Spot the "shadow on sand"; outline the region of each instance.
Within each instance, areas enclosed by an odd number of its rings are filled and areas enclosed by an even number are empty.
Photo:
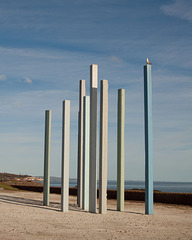
[[[61,208],[61,204],[57,202],[50,201],[50,202],[49,206],[44,206],[42,200],[37,200],[26,198],[14,196],[4,195],[5,194],[0,194],[0,202],[5,203],[16,205],[21,205],[26,206],[39,208],[48,210],[57,211],[61,211],[60,206]],[[73,204],[69,204],[69,210],[76,211],[83,211],[77,205]]]
[[[16,205],[20,205],[25,206],[39,208],[47,210],[56,211],[61,212],[61,204],[60,202],[56,202],[50,201],[50,202],[49,206],[44,206],[42,200],[38,200],[26,198],[16,196],[12,196],[3,194],[0,194],[0,202],[5,203]],[[70,211],[74,211],[86,213],[90,213],[91,212],[82,209],[75,204],[69,204],[69,209]],[[107,208],[108,212],[126,213],[133,214],[145,215],[145,214],[140,212],[122,211],[118,211],[115,209],[111,209]]]

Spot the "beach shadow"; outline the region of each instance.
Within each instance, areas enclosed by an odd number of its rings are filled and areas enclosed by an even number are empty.
[[[90,213],[90,212],[79,207],[77,206],[79,205],[73,204],[69,204],[69,210],[72,211],[80,212],[85,213]]]
[[[18,205],[33,207],[49,210],[60,211],[60,207],[59,209],[60,204],[58,203],[52,202],[51,201],[49,206],[45,206],[44,207],[43,202],[44,201],[31,199],[18,197],[14,196],[11,196],[0,194],[0,202],[5,202],[9,204]]]
[[[61,203],[50,201],[50,202],[49,206],[44,206],[42,200],[37,200],[26,198],[16,196],[12,196],[0,194],[0,202],[4,202],[9,204],[26,206],[38,208],[48,210],[61,212]],[[72,211],[86,213],[90,213],[89,211],[82,209],[76,204],[69,204],[69,211]],[[116,209],[112,209],[108,208],[107,211],[112,212],[123,213],[130,214],[145,215],[144,213],[129,211],[117,211]]]
[[[50,206],[44,206],[42,200],[37,200],[26,198],[19,197],[15,196],[11,196],[0,194],[0,202],[4,202],[9,204],[18,205],[33,207],[38,208],[54,211],[58,211],[61,212],[61,203],[51,201],[49,205]],[[74,211],[79,212],[88,213],[88,212],[80,208],[75,204],[69,204],[69,211]]]
[[[120,213],[133,214],[141,215],[145,215],[146,214],[138,212],[126,211],[118,211],[115,209],[107,209],[107,211],[110,211]]]

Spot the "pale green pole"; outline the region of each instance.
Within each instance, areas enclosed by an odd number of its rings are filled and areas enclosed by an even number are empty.
[[[62,212],[66,212],[68,211],[69,199],[69,165],[70,145],[70,102],[69,100],[65,100],[64,102],[63,100],[63,113],[62,140],[62,158],[61,175],[62,179],[61,184],[61,210]]]
[[[107,169],[108,149],[108,80],[101,80],[100,89],[100,138],[99,159],[99,213],[103,214],[107,213]]]
[[[124,209],[124,136],[125,116],[125,89],[118,89],[118,110],[117,129],[117,210],[119,211],[123,211]]]
[[[80,208],[82,208],[82,201],[83,189],[82,191],[83,185],[83,99],[85,95],[86,89],[85,84],[85,80],[80,80],[79,91],[79,107],[78,126],[78,155],[77,180],[77,203]]]
[[[51,112],[50,110],[46,110],[45,113],[45,135],[44,152],[44,180],[43,197],[43,204],[46,206],[50,205],[49,204],[50,185],[50,152],[51,134]]]
[[[84,108],[83,128],[83,133],[84,131],[83,138],[83,195],[82,193],[83,197],[82,206],[84,210],[89,210],[89,163],[90,139],[90,97],[88,96],[86,96],[83,98],[84,102]]]

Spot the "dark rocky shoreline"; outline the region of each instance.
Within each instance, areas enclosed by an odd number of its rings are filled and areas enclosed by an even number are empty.
[[[173,204],[187,205],[192,206],[192,193],[170,193],[164,192],[154,191],[154,202],[160,203]],[[145,191],[143,190],[125,190],[125,200],[144,201],[145,201]],[[32,191],[37,192],[43,192],[43,186],[38,185],[30,185],[26,184],[20,185],[16,185],[12,184],[11,186],[18,188],[20,190]],[[107,198],[110,199],[116,199],[117,197],[117,191],[115,190],[107,190]],[[59,187],[50,187],[50,193],[61,194],[61,188]],[[77,188],[69,188],[69,194],[72,195],[77,196]],[[99,190],[97,190],[97,197],[99,197]]]

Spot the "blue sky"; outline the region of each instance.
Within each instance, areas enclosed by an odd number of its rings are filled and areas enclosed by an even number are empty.
[[[44,116],[46,108],[52,110],[51,176],[60,176],[61,156],[61,132],[62,100],[67,99],[71,100],[71,126],[70,177],[76,177],[77,167],[77,120],[79,79],[85,79],[87,95],[89,95],[89,65],[98,63],[99,69],[99,80],[106,78],[109,82],[109,146],[108,179],[116,179],[116,148],[117,90],[125,87],[126,95],[125,156],[125,179],[130,180],[144,180],[144,126],[143,93],[143,67],[148,56],[152,63],[153,95],[154,166],[154,179],[161,181],[191,181],[192,157],[192,56],[192,1],[186,0],[145,1],[141,0],[132,1],[124,0],[73,0],[69,1],[61,0],[34,1],[24,0],[0,0],[0,145],[0,152],[1,172],[25,173],[33,175],[43,175],[44,127]]]

